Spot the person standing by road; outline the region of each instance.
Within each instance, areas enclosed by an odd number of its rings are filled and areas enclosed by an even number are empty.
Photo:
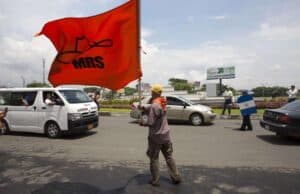
[[[238,99],[238,102],[243,119],[243,121],[240,130],[244,131],[248,130],[252,131],[253,129],[251,122],[251,114],[257,113],[255,101],[254,103],[253,96],[249,95],[248,91],[246,91],[246,90],[242,92],[242,97],[241,95]]]
[[[145,111],[148,115],[148,119],[145,125],[149,127],[148,142],[147,156],[149,157],[150,161],[150,170],[152,177],[149,183],[153,186],[159,186],[159,179],[160,175],[159,170],[159,154],[161,150],[165,158],[169,171],[171,179],[174,184],[178,184],[181,182],[181,178],[175,163],[175,161],[172,155],[173,151],[173,148],[170,136],[170,130],[167,119],[166,104],[166,99],[161,96],[162,90],[162,86],[158,84],[154,84],[151,89],[152,95],[152,99],[151,106],[147,108],[141,107],[139,108],[148,109]]]
[[[233,95],[232,91],[230,89],[226,88],[225,93],[224,91],[223,95],[225,99],[223,108],[222,115],[225,115],[226,108],[228,111],[228,118],[230,118],[231,114],[232,103]]]
[[[97,90],[94,94],[93,99],[97,106],[99,112],[100,106],[100,92],[98,91]]]
[[[5,133],[6,132],[5,129],[6,129],[5,126],[6,128],[4,118],[6,117],[8,110],[8,108],[5,108],[4,111],[0,111],[0,135]]]
[[[288,103],[295,101],[297,97],[298,91],[295,87],[295,85],[291,85],[291,88],[287,91],[288,97]]]

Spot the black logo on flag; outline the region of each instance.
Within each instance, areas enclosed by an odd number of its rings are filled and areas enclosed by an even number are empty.
[[[58,52],[58,53],[55,59],[56,62],[64,64],[68,64],[72,63],[74,67],[74,68],[78,69],[85,68],[104,68],[104,60],[102,56],[97,56],[85,57],[75,58],[79,55],[84,53],[93,48],[100,47],[105,47],[103,48],[112,47],[113,43],[112,39],[105,39],[95,42],[91,41],[87,38],[84,36],[80,36],[82,37],[77,37],[75,43],[74,50],[70,50]]]

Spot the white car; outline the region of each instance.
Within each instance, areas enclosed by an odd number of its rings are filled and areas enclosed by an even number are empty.
[[[210,107],[203,105],[194,103],[182,97],[173,95],[166,95],[167,103],[167,116],[168,120],[173,121],[190,121],[190,123],[196,126],[204,124],[212,123],[215,119],[216,118],[216,114],[214,113]],[[136,102],[132,104],[130,115],[132,118],[139,119],[141,118],[142,113],[138,108],[138,102]],[[146,107],[150,106],[151,96],[149,96],[142,100],[142,104],[141,105]]]

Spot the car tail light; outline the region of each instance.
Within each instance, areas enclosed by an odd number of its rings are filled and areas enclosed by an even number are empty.
[[[277,117],[277,120],[283,123],[287,123],[286,124],[290,123],[290,118],[286,115],[281,115]]]

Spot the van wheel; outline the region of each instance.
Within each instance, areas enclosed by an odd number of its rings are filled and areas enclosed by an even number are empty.
[[[203,124],[203,119],[202,115],[198,113],[195,113],[190,116],[190,122],[193,124],[191,125],[198,126]]]
[[[61,132],[59,126],[54,122],[50,122],[48,123],[47,123],[45,127],[45,131],[46,135],[50,138],[57,138],[61,136]]]
[[[10,131],[8,125],[6,121],[4,121],[4,127],[1,129],[0,130],[1,130],[0,135],[1,133],[4,134],[9,134]]]

